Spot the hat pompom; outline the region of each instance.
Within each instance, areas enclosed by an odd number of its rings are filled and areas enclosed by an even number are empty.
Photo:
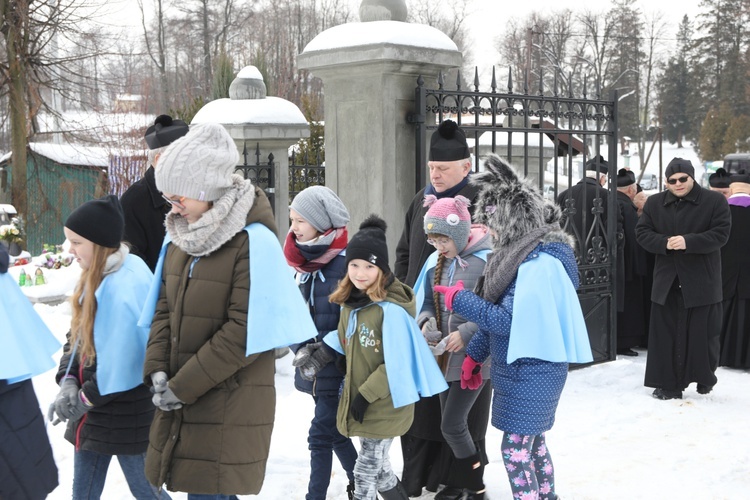
[[[381,218],[374,214],[371,214],[360,224],[359,229],[361,230],[369,228],[376,228],[381,230],[385,232],[387,228],[387,223]]]
[[[162,114],[157,117],[154,122],[154,125],[160,125],[163,127],[168,127],[172,125],[173,123],[173,119],[170,115]]]
[[[458,195],[454,197],[454,198],[456,206],[459,210],[466,209],[471,205],[471,201],[467,198],[461,195]]]
[[[439,126],[437,130],[438,132],[443,138],[448,140],[453,139],[458,129],[457,123],[451,120],[444,120]]]

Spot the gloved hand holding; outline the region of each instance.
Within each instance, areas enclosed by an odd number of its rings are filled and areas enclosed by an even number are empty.
[[[312,354],[312,346],[318,343],[310,343],[312,344],[307,344],[298,349],[293,359],[292,364],[293,366],[298,367],[304,365],[309,359]]]
[[[68,376],[63,379],[60,386],[60,390],[55,400],[50,406],[48,413],[48,419],[55,425],[60,422],[66,422],[70,417],[68,407],[75,405],[78,398],[78,394],[79,388],[77,380],[72,376]],[[57,420],[53,421],[56,414],[57,414]]]
[[[456,294],[460,291],[464,290],[464,284],[462,280],[459,280],[452,286],[435,285],[433,288],[436,292],[441,293],[445,295],[445,304],[447,309],[451,311],[453,310],[453,301]]]
[[[370,403],[361,395],[361,394],[357,394],[351,404],[350,411],[354,419],[360,423],[363,423],[365,413]]]
[[[168,378],[166,372],[162,371],[158,371],[151,374],[150,376],[152,383],[151,393],[160,393],[165,392],[167,388]]]
[[[467,354],[462,364],[461,381],[461,388],[464,389],[476,390],[482,385],[482,377],[481,370],[482,364],[474,360]]]
[[[322,342],[317,342],[310,345],[312,353],[305,363],[299,367],[300,369],[300,376],[305,380],[312,381],[319,371],[326,365],[334,359],[334,354],[331,349],[326,346],[324,346]]]
[[[170,411],[178,409],[182,407],[184,403],[174,393],[171,388],[167,385],[166,389],[162,392],[156,392],[152,398],[153,404],[161,410],[164,411]]]
[[[422,326],[421,330],[425,339],[429,345],[434,346],[440,341],[442,337],[442,333],[438,330],[437,326],[437,322],[435,317],[430,317]]]
[[[93,409],[93,404],[89,402],[84,393],[82,388],[78,392],[75,405],[70,406],[68,416],[71,421],[77,421],[81,419],[85,413],[87,413],[92,407]]]

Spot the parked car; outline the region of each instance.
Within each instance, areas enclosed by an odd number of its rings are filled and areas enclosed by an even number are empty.
[[[732,154],[729,154],[724,157],[723,167],[729,174],[736,173],[743,170],[748,173],[750,173],[750,153],[736,153]]]
[[[640,184],[643,190],[649,190],[658,189],[658,178],[655,174],[651,173],[644,173],[641,180]]]

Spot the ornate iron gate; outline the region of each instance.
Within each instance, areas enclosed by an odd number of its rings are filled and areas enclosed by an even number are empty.
[[[250,179],[252,184],[264,190],[275,213],[275,173],[276,166],[274,163],[274,157],[273,153],[269,153],[267,163],[261,164],[261,154],[259,144],[256,144],[256,149],[254,154],[256,158],[255,164],[248,164],[248,153],[246,142],[243,147],[243,164],[236,167],[235,172],[239,172],[246,179]]]
[[[444,119],[454,119],[465,132],[473,151],[474,170],[479,171],[483,158],[492,152],[502,156],[527,176],[535,179],[547,198],[556,201],[560,193],[575,185],[585,174],[585,162],[603,153],[609,164],[606,188],[609,195],[604,199],[597,194],[590,214],[582,214],[584,231],[576,231],[571,222],[575,209],[570,198],[562,203],[566,230],[575,236],[577,243],[576,255],[579,268],[580,284],[578,294],[585,317],[595,362],[616,359],[616,293],[615,286],[617,251],[616,213],[617,131],[617,94],[615,90],[607,99],[601,99],[598,89],[594,98],[587,97],[585,81],[581,97],[559,95],[556,76],[551,93],[545,94],[543,81],[540,77],[538,92],[531,94],[526,84],[521,94],[515,93],[510,75],[505,93],[498,92],[494,67],[490,92],[480,92],[478,75],[475,71],[474,90],[462,90],[459,74],[454,91],[445,88],[443,75],[438,75],[438,88],[427,88],[422,77],[417,79],[415,113],[407,118],[416,125],[416,185],[418,190],[426,185],[426,160],[430,135]],[[603,215],[605,202],[608,206],[606,221]]]

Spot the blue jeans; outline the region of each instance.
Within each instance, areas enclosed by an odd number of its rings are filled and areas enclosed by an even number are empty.
[[[108,468],[113,455],[99,453],[83,450],[75,451],[74,460],[73,500],[98,500],[101,496],[104,486]],[[148,499],[170,500],[171,498],[165,490],[160,491],[146,480],[144,469],[145,453],[136,455],[116,455],[131,492],[137,500]]]
[[[337,432],[336,419],[339,399],[336,395],[314,397],[315,405],[314,417],[311,423],[308,436],[308,443],[311,454],[311,470],[306,500],[326,500],[331,476],[332,464],[332,452],[334,452],[346,473],[350,482],[354,480],[354,469],[357,458],[357,452],[351,440]]]

